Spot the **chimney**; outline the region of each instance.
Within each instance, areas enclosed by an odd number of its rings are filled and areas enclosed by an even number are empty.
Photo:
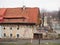
[[[23,9],[24,11],[26,7],[24,6],[26,5],[23,5]]]

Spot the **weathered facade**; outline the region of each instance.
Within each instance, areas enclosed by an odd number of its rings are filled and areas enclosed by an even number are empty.
[[[40,22],[39,21],[39,17],[40,11],[39,13],[39,8],[31,8],[27,7],[24,7],[20,8],[0,8],[0,38],[33,38],[33,30],[34,30],[38,29],[36,27],[37,24],[38,26]]]

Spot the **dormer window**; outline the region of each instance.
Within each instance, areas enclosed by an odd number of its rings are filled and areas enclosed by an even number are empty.
[[[8,18],[4,18],[7,22],[26,22],[27,17],[23,16],[20,16],[20,17]],[[13,20],[14,20],[15,21],[13,21]],[[17,20],[18,21],[16,21],[16,20]]]

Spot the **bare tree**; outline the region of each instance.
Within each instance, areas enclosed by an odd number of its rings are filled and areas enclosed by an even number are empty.
[[[60,9],[58,12],[57,18],[58,16],[59,21],[60,19]]]
[[[47,19],[47,21],[49,28],[50,31],[53,31],[51,19],[50,15]]]

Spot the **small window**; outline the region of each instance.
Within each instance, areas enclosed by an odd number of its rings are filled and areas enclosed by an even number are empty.
[[[5,30],[7,28],[4,27],[3,29]]]
[[[10,30],[12,30],[12,27],[10,27]]]
[[[19,27],[16,29],[19,30]]]
[[[18,24],[17,30],[19,30],[19,26]]]
[[[19,38],[19,34],[17,34],[17,38]]]
[[[12,37],[12,34],[10,34],[10,37]]]
[[[4,37],[6,37],[6,33],[4,33]]]

